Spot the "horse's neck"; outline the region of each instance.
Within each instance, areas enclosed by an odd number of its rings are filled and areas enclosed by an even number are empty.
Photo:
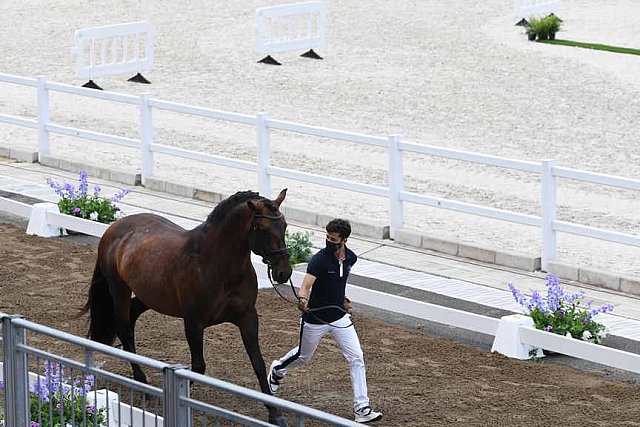
[[[243,212],[237,212],[240,208],[233,211],[222,221],[218,224],[211,225],[205,233],[203,241],[202,253],[206,258],[211,257],[216,260],[221,259],[228,260],[231,262],[243,260],[250,257],[250,250],[248,240],[248,236],[250,229],[250,214]]]

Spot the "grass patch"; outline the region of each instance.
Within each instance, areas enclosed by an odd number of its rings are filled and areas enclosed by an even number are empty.
[[[598,50],[607,51],[617,53],[627,54],[640,55],[640,49],[627,48],[607,45],[591,43],[586,43],[567,40],[540,40],[537,42],[558,45],[571,46],[584,48]]]

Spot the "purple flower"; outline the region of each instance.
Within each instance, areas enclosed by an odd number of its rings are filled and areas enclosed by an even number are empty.
[[[86,411],[88,414],[92,414],[96,411],[96,407],[93,405],[87,405],[86,407]]]
[[[73,209],[73,213],[76,215],[80,214],[81,210],[81,209],[77,207]]]
[[[65,183],[64,188],[65,193],[66,191],[66,196],[63,196],[70,199],[71,200],[75,200],[77,197],[74,186],[68,183]]]
[[[543,329],[548,332],[552,332],[553,331],[553,327],[550,325],[547,326]]]
[[[563,309],[559,309],[556,313],[556,314],[558,318],[562,318],[564,317],[566,313],[565,312]]]
[[[545,311],[546,307],[541,295],[537,290],[532,293],[532,297],[530,302],[529,309],[531,310],[536,308],[541,311]]]
[[[581,320],[582,323],[586,325],[587,324],[589,323],[589,318],[587,317],[582,317]]]
[[[98,197],[100,192],[101,192],[101,187],[97,185],[95,185],[94,188],[94,196],[97,197]]]
[[[560,280],[559,277],[552,275],[546,275],[547,285],[551,285],[553,286],[558,285],[560,284]]]
[[[31,420],[30,427],[40,427],[40,424],[38,422],[32,421]]]
[[[55,193],[61,197],[66,197],[66,195],[64,191],[64,189],[61,185],[49,178],[48,177],[46,181],[51,188],[54,189]]]
[[[4,389],[5,388],[5,384],[4,381],[0,381],[0,389]]]
[[[79,182],[79,194],[77,194],[81,197],[85,197],[87,193],[88,188],[88,184],[87,180],[88,178],[88,174],[86,170],[81,170],[79,173],[80,177]]]
[[[123,189],[110,198],[110,201],[115,203],[119,201],[132,191],[129,189]]]

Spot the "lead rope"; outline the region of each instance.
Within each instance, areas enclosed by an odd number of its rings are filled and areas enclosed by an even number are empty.
[[[318,311],[333,308],[337,309],[341,311],[346,314],[350,314],[344,308],[336,305],[329,305],[313,308],[307,308],[307,312],[316,320],[322,324],[327,325],[334,328],[341,329],[345,329],[353,326],[353,320],[349,325],[343,326],[337,326],[323,320],[314,314],[314,311]],[[277,287],[277,283],[273,281],[271,274],[271,267],[270,263],[264,263],[267,264],[267,272],[268,278],[273,287],[276,292],[281,298],[289,303],[293,304],[297,306],[302,298],[298,294],[295,288],[291,279],[289,279],[289,283],[293,293],[298,302],[297,303],[287,298],[279,291]]]

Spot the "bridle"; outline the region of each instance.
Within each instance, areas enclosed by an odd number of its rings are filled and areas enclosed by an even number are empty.
[[[269,251],[261,249],[261,253],[258,255],[262,256],[262,262],[267,265],[269,273],[271,269],[272,263],[269,257],[280,255],[284,255],[288,254],[288,250],[286,246],[281,248],[280,248]],[[254,220],[252,226],[252,231],[256,231],[260,229],[259,225],[254,221],[257,219],[266,219],[274,221],[278,220],[284,217],[281,212],[279,215],[274,215],[254,214]]]

